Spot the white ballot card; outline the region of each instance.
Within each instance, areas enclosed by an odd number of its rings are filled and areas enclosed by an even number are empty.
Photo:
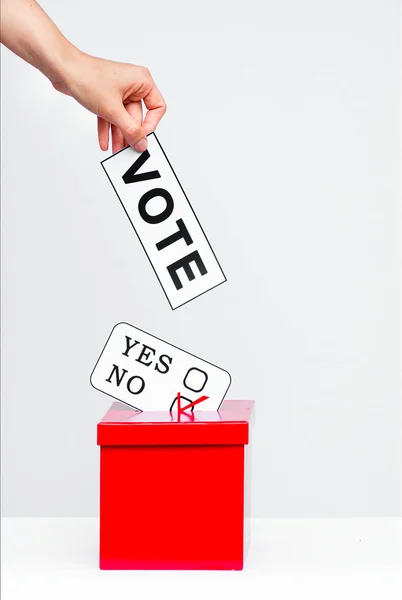
[[[148,135],[148,149],[141,154],[128,147],[106,159],[101,163],[149,259],[163,289],[172,309],[177,308],[226,281],[224,273],[172,167],[169,162],[155,134]]]
[[[116,325],[113,329],[91,375],[91,384],[97,389],[141,411],[160,411],[173,410],[179,392],[181,397],[181,405],[184,407],[204,396],[209,397],[196,405],[195,410],[218,410],[231,383],[231,378],[228,372],[177,347],[126,323],[122,322]]]

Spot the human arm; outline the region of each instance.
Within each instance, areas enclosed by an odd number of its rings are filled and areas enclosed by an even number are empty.
[[[107,151],[110,127],[112,135],[112,148],[114,152],[124,147],[126,142],[139,151],[145,150],[147,145],[146,135],[155,129],[166,110],[166,105],[149,72],[145,67],[105,60],[82,52],[66,39],[50,18],[34,0],[1,0],[1,42],[24,60],[41,71],[51,82],[56,90],[71,96],[87,109],[98,116],[98,135],[100,147]],[[143,121],[142,115],[142,101],[147,109],[147,113]]]

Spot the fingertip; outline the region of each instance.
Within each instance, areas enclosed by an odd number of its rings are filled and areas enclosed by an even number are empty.
[[[109,146],[109,123],[100,117],[99,116],[97,120],[98,122],[98,140],[100,148],[103,151],[107,151]]]
[[[150,123],[148,123],[144,121],[143,125],[143,129],[146,136],[155,131],[156,127],[157,126],[154,126]]]
[[[155,131],[165,113],[165,109],[160,108],[148,110],[143,123],[143,128],[147,136],[151,132]]]
[[[138,152],[143,152],[147,149],[148,145],[148,142],[146,138],[143,138],[138,142],[133,145],[133,148]]]

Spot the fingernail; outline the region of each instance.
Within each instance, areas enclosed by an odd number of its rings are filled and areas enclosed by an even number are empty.
[[[134,145],[134,149],[139,152],[144,152],[147,148],[148,143],[146,138],[145,138],[141,140]]]

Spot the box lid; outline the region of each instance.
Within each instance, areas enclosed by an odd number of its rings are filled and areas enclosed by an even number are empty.
[[[153,445],[239,445],[248,444],[249,436],[249,425],[255,401],[238,401],[226,400],[218,411],[194,411],[194,413],[182,413],[179,417],[177,413],[163,412],[140,412],[126,405],[119,402],[114,403],[100,422],[97,429],[97,443],[102,446]]]

